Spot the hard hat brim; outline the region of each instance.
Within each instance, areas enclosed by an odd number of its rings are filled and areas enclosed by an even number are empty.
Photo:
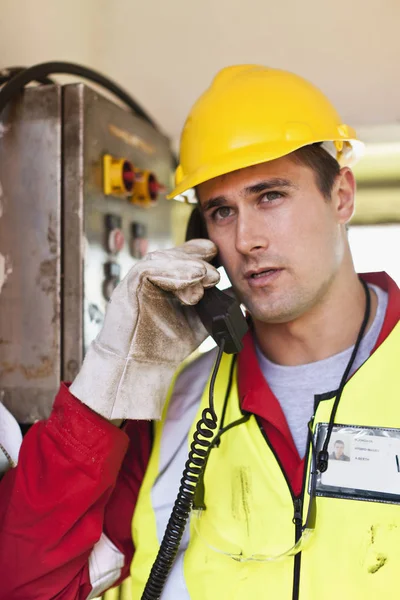
[[[328,140],[325,139],[311,141],[287,140],[279,142],[260,144],[237,149],[217,158],[213,158],[212,164],[205,164],[201,166],[189,176],[184,176],[181,182],[179,182],[171,193],[167,195],[167,199],[174,199],[185,194],[185,192],[194,188],[198,185],[221,175],[281,158],[311,143],[323,143]],[[364,144],[355,138],[355,131],[354,138],[345,140],[352,146],[352,151],[349,159],[348,155],[344,161],[338,160],[341,166],[351,166],[356,163],[363,153]],[[343,137],[336,140],[329,140],[333,142],[344,142]]]

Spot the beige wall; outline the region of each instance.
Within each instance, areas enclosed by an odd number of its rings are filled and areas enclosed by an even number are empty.
[[[257,62],[290,69],[313,80],[336,102],[344,120],[357,124],[390,123],[400,120],[400,80],[398,76],[400,4],[397,0],[337,0],[333,2],[317,0],[281,0],[275,3],[264,0],[116,0],[0,0],[0,65],[26,64],[55,59],[79,62],[104,72],[126,86],[163,127],[176,140],[188,109],[218,68],[234,62]]]
[[[16,64],[28,65],[53,59],[66,60],[82,62],[95,66],[98,34],[98,20],[95,9],[102,3],[95,0],[0,0],[0,55],[1,66],[8,66]]]

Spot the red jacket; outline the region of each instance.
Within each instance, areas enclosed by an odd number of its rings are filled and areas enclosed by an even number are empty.
[[[151,450],[151,427],[148,422],[130,421],[122,431],[89,409],[70,394],[66,385],[62,383],[49,420],[34,424],[25,437],[20,451],[18,467],[7,472],[0,484],[0,600],[85,600],[92,591],[89,576],[88,557],[103,531],[125,556],[125,563],[120,580],[127,577],[134,550],[131,535],[131,521],[138,494]],[[254,396],[247,395],[246,408],[262,418],[264,428],[295,490],[303,468],[278,402],[265,382],[259,379],[261,392],[257,403]],[[389,292],[389,301],[384,323],[376,347],[380,345],[400,319],[400,290],[386,274],[378,273],[364,277],[367,281],[378,285]],[[259,368],[254,353],[247,349],[246,370],[250,367],[254,376],[259,377]],[[245,379],[240,381],[240,364],[239,360],[239,394],[246,399]],[[268,414],[264,411],[268,399]]]

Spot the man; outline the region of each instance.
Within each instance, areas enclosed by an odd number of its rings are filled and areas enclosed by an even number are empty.
[[[329,458],[333,460],[336,460],[348,462],[350,461],[350,457],[344,454],[344,442],[341,440],[336,440],[334,444],[334,451],[331,453]]]
[[[215,385],[215,410],[224,432],[209,453],[203,480],[203,510],[195,510],[161,596],[163,600],[281,599],[332,600],[339,594],[348,598],[397,598],[400,534],[398,498],[374,497],[347,497],[318,489],[318,476],[329,468],[328,444],[335,424],[383,429],[400,427],[398,413],[399,289],[385,273],[356,276],[345,229],[354,211],[355,181],[349,165],[360,149],[352,129],[344,125],[326,98],[309,83],[291,73],[254,66],[225,68],[194,106],[183,130],[174,194],[195,196],[209,240],[193,240],[176,249],[153,253],[133,268],[112,297],[102,331],[87,353],[83,367],[70,389],[62,385],[49,420],[33,426],[22,444],[18,467],[9,471],[2,482],[1,529],[2,599],[90,599],[131,572],[133,600],[141,597],[174,503],[196,422],[208,404],[207,383],[215,357],[215,350],[186,365],[170,384],[176,367],[204,340],[205,332],[193,307],[220,276],[209,262],[216,255],[227,271],[235,293],[251,315],[251,327],[237,360],[224,355]],[[315,442],[324,426],[327,430],[321,450]],[[148,419],[159,419],[163,413],[152,434]]]

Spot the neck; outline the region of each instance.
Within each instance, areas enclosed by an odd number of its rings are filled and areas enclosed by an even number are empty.
[[[272,361],[278,364],[290,366],[306,364],[322,360],[341,352],[355,344],[365,313],[366,300],[363,286],[353,268],[352,272],[345,277],[337,277],[330,285],[323,298],[309,311],[289,323],[272,324],[255,321],[254,326],[257,341],[262,352]],[[378,302],[375,293],[371,292],[371,312],[366,331],[368,331],[375,317]]]

